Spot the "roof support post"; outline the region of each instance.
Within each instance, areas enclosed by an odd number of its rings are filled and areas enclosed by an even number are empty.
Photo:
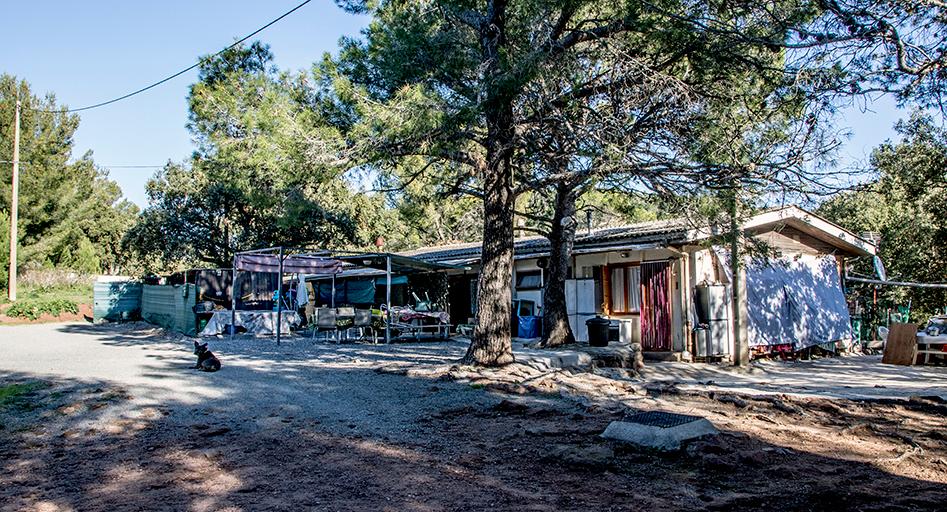
[[[234,256],[232,273],[231,288],[231,312],[230,335],[231,342],[233,339],[235,334],[236,324],[235,326],[236,310],[237,284],[238,271],[236,267],[236,256]]]
[[[284,257],[282,245],[279,248],[279,267],[277,285],[277,308],[276,331],[276,344],[280,346],[281,338],[281,325],[282,309],[283,297],[282,290],[283,268],[283,261]]]
[[[385,328],[385,338],[386,344],[391,344],[391,336],[390,327],[392,311],[391,310],[391,294],[392,278],[391,273],[392,263],[390,254],[386,256],[386,305]]]

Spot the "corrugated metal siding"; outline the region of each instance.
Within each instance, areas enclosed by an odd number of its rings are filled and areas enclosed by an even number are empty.
[[[93,288],[93,316],[95,321],[103,320],[114,321],[122,320],[124,315],[127,319],[137,319],[141,311],[142,299],[142,283],[133,281],[96,281]]]
[[[195,317],[192,309],[195,303],[196,289],[192,283],[185,285],[144,285],[142,289],[142,318],[147,322],[161,326],[167,329],[191,335],[195,334]]]

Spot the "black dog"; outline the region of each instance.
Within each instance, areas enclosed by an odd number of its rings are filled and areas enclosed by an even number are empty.
[[[201,344],[195,341],[194,344],[195,348],[193,353],[198,356],[198,360],[195,369],[199,369],[203,371],[210,372],[218,371],[221,367],[220,361],[207,347],[207,343]]]

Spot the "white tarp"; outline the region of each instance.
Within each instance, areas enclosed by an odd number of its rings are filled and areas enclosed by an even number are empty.
[[[794,351],[826,343],[851,340],[850,317],[842,288],[836,260],[831,256],[800,255],[775,259],[747,261],[746,271],[748,330],[750,346],[792,345]],[[730,273],[728,252],[717,248],[717,253],[728,277]]]
[[[850,316],[842,289],[836,261],[833,257],[803,255],[798,257],[777,259],[766,262],[750,262],[747,267],[747,299],[749,340],[750,346],[765,346],[785,344],[792,344],[795,351],[816,345],[843,340],[851,340]]]
[[[277,311],[255,310],[236,311],[235,320],[236,327],[244,327],[249,334],[276,334]],[[212,336],[229,332],[228,326],[232,323],[232,312],[228,310],[214,311],[205,328],[201,331],[200,336]],[[291,328],[300,324],[301,319],[295,311],[288,311],[284,310],[280,316],[281,334],[291,334]]]

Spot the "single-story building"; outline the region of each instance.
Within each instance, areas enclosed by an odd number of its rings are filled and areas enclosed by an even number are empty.
[[[711,226],[696,226],[687,220],[664,220],[601,229],[579,230],[573,248],[566,291],[570,323],[578,340],[588,340],[585,321],[599,314],[618,324],[621,341],[640,342],[645,352],[689,352],[699,357],[733,355],[732,309],[730,303],[729,250],[709,244],[715,233]],[[841,279],[847,258],[872,257],[877,250],[870,242],[808,211],[792,206],[765,211],[747,220],[741,228],[777,251],[780,257],[764,262],[748,262],[746,283],[750,346],[760,351],[797,350],[815,345],[830,346],[851,340],[850,322]],[[400,253],[427,261],[469,267],[448,272],[451,325],[473,323],[476,316],[476,290],[480,256],[480,242],[418,249]],[[549,245],[544,237],[528,237],[515,240],[514,296],[518,315],[542,315],[544,271],[548,261]]]

